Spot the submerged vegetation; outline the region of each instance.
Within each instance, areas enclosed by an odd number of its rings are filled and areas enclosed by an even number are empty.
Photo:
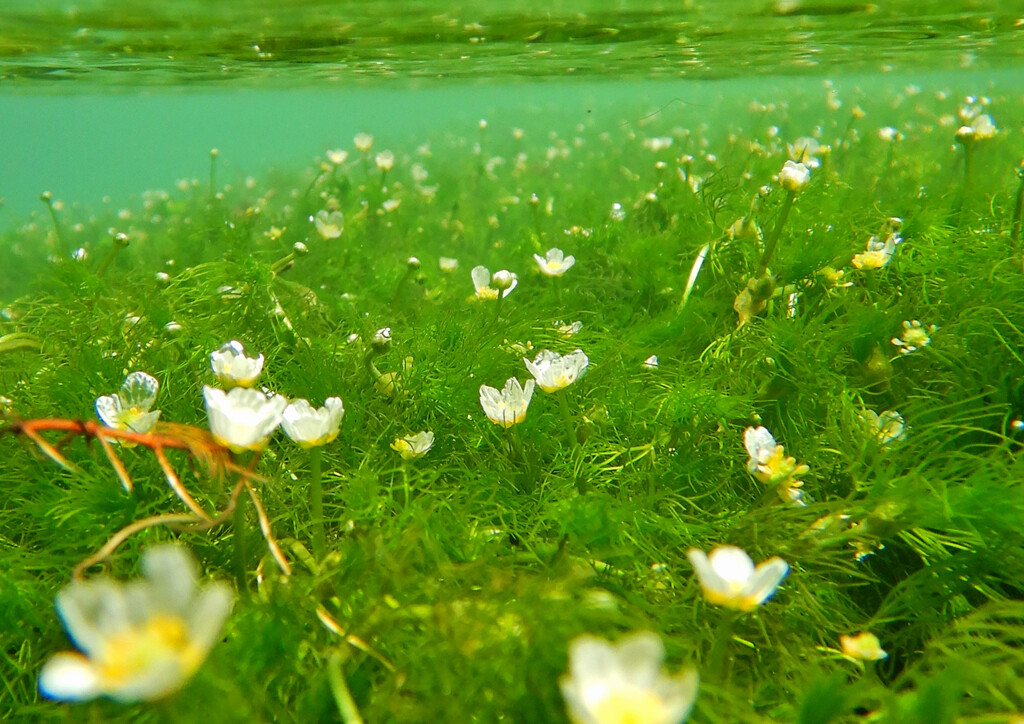
[[[44,195],[40,213],[0,242],[0,393],[3,397],[0,625],[0,709],[23,718],[155,721],[598,722],[1011,722],[1024,715],[1024,423],[1024,252],[1020,237],[1021,99],[994,88],[915,87],[868,91],[828,83],[782,97],[724,97],[716,107],[640,109],[610,125],[535,117],[488,119],[401,145],[362,133],[305,169],[225,184],[212,152],[208,178],[186,180],[117,211],[94,214]],[[56,654],[69,648],[54,599],[82,654]],[[170,579],[188,592],[164,601]]]

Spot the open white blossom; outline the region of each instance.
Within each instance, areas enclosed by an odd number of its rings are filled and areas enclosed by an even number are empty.
[[[523,360],[528,370],[536,380],[538,386],[543,390],[550,393],[565,388],[574,382],[588,368],[589,360],[586,354],[582,350],[578,349],[573,352],[563,356],[548,350],[543,350],[537,355],[532,363],[527,359]]]
[[[545,258],[535,253],[534,257],[542,273],[547,276],[552,277],[560,277],[575,264],[575,259],[573,255],[565,256],[562,250],[557,248],[551,248],[546,253]]]
[[[374,135],[361,132],[355,135],[353,142],[356,149],[365,154],[371,150],[374,140]]]
[[[773,557],[755,567],[752,560],[746,552],[736,546],[719,546],[714,549],[709,556],[699,549],[691,548],[687,554],[708,602],[741,611],[751,611],[760,605],[772,595],[788,571],[788,564],[779,557]]]
[[[899,412],[890,409],[877,414],[871,410],[865,410],[859,414],[868,429],[881,446],[885,447],[904,438],[906,434],[906,427],[905,420]]]
[[[344,216],[340,210],[336,210],[328,212],[327,210],[319,210],[313,219],[317,230],[321,237],[326,240],[340,237],[344,229]]]
[[[282,413],[282,427],[286,435],[304,449],[325,445],[336,439],[345,410],[342,401],[339,397],[330,397],[325,400],[324,406],[315,409],[306,399],[298,399],[289,403]]]
[[[804,483],[798,478],[807,473],[810,468],[805,464],[799,464],[794,457],[786,455],[784,449],[766,428],[759,426],[746,428],[744,434],[744,444],[749,456],[747,464],[748,471],[761,482],[774,487],[784,502],[803,505],[800,488]]]
[[[264,358],[262,354],[255,358],[246,357],[243,345],[239,341],[232,340],[210,354],[211,369],[222,385],[229,388],[237,386],[246,387],[251,387],[261,373],[264,363]]]
[[[455,271],[458,269],[459,263],[457,258],[447,257],[439,257],[439,267],[442,272],[450,273]]]
[[[487,417],[494,423],[504,428],[508,428],[524,420],[534,390],[535,384],[534,380],[529,380],[522,386],[516,378],[509,378],[501,391],[486,385],[481,385],[479,391],[480,403]]]
[[[105,579],[72,582],[56,596],[56,607],[70,637],[81,651],[57,653],[44,665],[39,678],[40,691],[49,698],[80,702],[103,695],[124,703],[159,699],[179,689],[193,676],[217,640],[234,601],[230,586],[219,582],[197,585],[198,567],[185,548],[171,544],[146,549],[142,559],[143,580],[125,584]]]
[[[787,160],[779,174],[779,182],[786,190],[794,193],[799,192],[806,188],[810,183],[811,172],[807,165],[789,160]]]
[[[480,265],[471,269],[471,276],[475,289],[476,299],[498,299],[499,292],[503,298],[509,295],[517,285],[517,276],[513,273],[503,270],[497,272],[492,276],[486,267]]]
[[[695,670],[687,669],[672,677],[663,672],[664,647],[659,637],[652,632],[640,632],[626,637],[615,643],[587,635],[576,638],[569,646],[569,673],[560,679],[560,686],[572,724],[679,724],[687,718],[695,702],[699,678]]]
[[[97,398],[95,404],[96,414],[105,426],[119,430],[138,433],[149,433],[156,424],[161,410],[151,410],[156,398],[160,383],[153,376],[141,371],[136,371],[127,376],[119,391],[114,395],[106,395]]]
[[[919,320],[905,320],[902,324],[903,329],[900,337],[891,339],[891,343],[899,348],[900,353],[905,355],[913,353],[930,344],[932,335],[938,330],[937,326],[933,324],[925,328]]]
[[[855,636],[847,635],[841,635],[840,640],[843,653],[851,658],[863,661],[875,661],[884,659],[888,657],[888,653],[881,648],[880,641],[875,635],[868,632],[864,632]]]
[[[287,403],[287,398],[277,395],[268,398],[263,392],[249,388],[237,387],[226,393],[221,389],[204,386],[204,396],[211,432],[216,442],[236,452],[263,449],[271,436],[282,422],[282,415]]]
[[[403,459],[408,460],[419,458],[425,455],[431,448],[434,442],[435,437],[433,431],[423,431],[416,433],[396,438],[391,447],[400,454]]]
[[[897,245],[902,242],[898,227],[884,235],[884,240],[880,241],[877,236],[871,236],[867,242],[865,252],[857,254],[851,259],[855,268],[869,270],[878,269],[888,265]],[[892,226],[896,226],[898,219],[894,218],[889,221]]]
[[[375,162],[378,169],[385,173],[389,171],[394,167],[395,161],[395,157],[393,152],[389,150],[384,150],[377,154],[375,158]]]

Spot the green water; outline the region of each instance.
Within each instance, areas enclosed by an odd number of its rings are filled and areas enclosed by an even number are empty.
[[[1024,4],[995,0],[862,3],[836,0],[488,2],[11,2],[0,8],[0,612],[0,719],[15,721],[486,723],[1015,724],[1024,712],[1024,249],[1021,231],[1024,131]],[[253,391],[246,412],[222,412],[216,388],[236,384],[319,406],[332,396],[333,425],[256,430],[278,403]],[[736,545],[765,569],[744,587],[746,558],[716,577],[701,554]],[[494,409],[498,389],[537,379],[532,398]],[[263,370],[226,374],[217,360],[242,348]],[[564,356],[561,378],[544,377],[545,349]],[[194,594],[189,556],[207,599]],[[560,249],[576,263],[551,269]]]

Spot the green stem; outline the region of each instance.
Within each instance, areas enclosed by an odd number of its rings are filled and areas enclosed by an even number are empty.
[[[342,655],[336,651],[330,657],[328,664],[328,678],[331,691],[343,721],[347,724],[363,724],[364,721],[361,716],[349,689],[342,670]]]
[[[567,394],[564,388],[556,393],[561,414],[569,440],[571,449],[575,449],[580,446],[576,434],[575,423],[568,405]]]
[[[219,150],[215,148],[210,150],[210,166],[209,177],[210,193],[211,197],[216,195],[215,175],[216,163],[216,159],[219,154]]]
[[[759,278],[763,276],[767,270],[778,243],[783,229],[796,197],[796,192],[789,191],[780,211],[777,222],[767,243],[759,265],[758,273],[754,277]]]
[[[737,613],[730,609],[725,609],[720,620],[718,629],[710,651],[706,668],[708,679],[718,679],[721,675],[727,649],[732,637],[733,627],[737,617]]]
[[[1024,163],[1017,169],[1021,180],[1016,196],[1014,211],[1012,222],[1012,227],[1011,237],[1014,242],[1019,242],[1021,235],[1022,212],[1024,212]]]
[[[964,209],[967,204],[971,188],[974,150],[974,146],[973,142],[964,143],[964,173],[963,186],[957,211],[957,226],[961,226]]]
[[[248,588],[247,577],[247,545],[246,538],[247,530],[245,510],[247,500],[244,496],[240,496],[233,512],[233,549],[236,584],[240,595],[247,595]]]
[[[561,279],[558,275],[553,278],[553,283],[555,291],[556,301],[557,305],[560,309],[562,304],[561,287]]]
[[[505,290],[498,289],[498,294],[496,302],[495,313],[494,319],[492,324],[497,322],[500,317],[500,313]]]
[[[313,554],[318,561],[322,560],[326,550],[323,504],[322,469],[322,449],[318,446],[310,448],[310,500],[313,528]]]
[[[122,233],[116,233],[113,238],[113,244],[111,249],[101,264],[96,273],[97,277],[102,277],[120,250],[128,246],[128,237]]]
[[[60,249],[66,258],[70,258],[70,250],[67,246],[63,237],[61,231],[52,202],[52,196],[51,192],[47,191],[40,196],[40,200],[46,204],[54,229]]]

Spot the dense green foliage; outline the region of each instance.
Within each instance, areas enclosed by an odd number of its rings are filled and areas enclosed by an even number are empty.
[[[781,99],[722,99],[713,107],[623,111],[622,124],[565,126],[539,116],[495,119],[395,146],[397,163],[384,179],[370,156],[352,150],[346,162],[224,187],[214,178],[147,195],[124,213],[91,217],[74,208],[39,217],[0,243],[0,386],[10,416],[90,418],[96,395],[112,393],[133,369],[159,378],[162,420],[206,426],[201,387],[213,383],[207,355],[231,338],[268,359],[259,384],[288,397],[342,396],[347,411],[338,440],[323,449],[327,556],[310,555],[309,455],[279,433],[259,460],[263,501],[295,575],[283,579],[265,553],[252,510],[247,533],[226,525],[204,534],[152,528],[132,537],[109,561],[113,576],[133,577],[141,548],[173,537],[190,546],[209,577],[232,579],[235,535],[247,535],[248,590],[240,593],[222,640],[185,690],[154,704],[56,704],[39,697],[35,677],[48,656],[70,647],[52,603],[74,565],[133,519],[183,509],[144,448],[120,451],[137,487],[126,495],[100,451],[75,439],[64,450],[81,470],[64,472],[21,437],[1,436],[0,585],[0,710],[33,719],[168,721],[340,721],[326,663],[336,652],[356,705],[367,722],[566,722],[558,685],[570,640],[584,632],[610,638],[643,628],[662,635],[671,669],[705,662],[723,612],[704,602],[685,551],[725,543],[741,546],[758,562],[778,554],[792,569],[773,599],[736,620],[723,672],[703,676],[692,722],[762,722],[890,722],[997,722],[1024,708],[1024,537],[1024,458],[1011,421],[1024,414],[1024,286],[1021,243],[1012,235],[1021,101],[987,88],[999,136],[976,142],[966,188],[963,148],[952,146],[963,89],[913,88],[868,94],[814,87]],[[811,134],[832,148],[792,207],[771,266],[778,286],[766,309],[738,328],[732,301],[759,267],[760,241],[728,230],[745,215],[769,235],[787,194],[774,182],[790,142]],[[566,390],[573,432],[553,396],[537,390],[524,422],[506,431],[490,423],[479,408],[478,387],[529,377],[521,359],[545,348],[564,353],[579,347],[591,358],[587,374]],[[809,472],[803,477],[806,507],[788,506],[747,471],[743,429],[762,423]],[[903,219],[902,241],[884,268],[858,271],[850,262],[894,215]],[[468,271],[477,264],[517,272],[520,283],[502,303],[474,299]],[[391,327],[392,348],[374,361],[382,372],[402,371],[398,395],[382,395],[363,362],[376,329]],[[871,630],[890,657],[867,668],[840,655],[839,635]],[[193,472],[170,453],[192,495],[211,508],[224,508],[227,483]],[[864,411],[897,410],[907,422],[904,438],[883,443],[861,418]],[[395,437],[426,429],[437,435],[432,451],[407,464],[389,447]],[[531,256],[553,246],[575,255],[577,263],[559,281],[542,276]],[[929,344],[907,355],[889,341],[913,318],[936,327]],[[340,238],[321,239],[311,217],[334,202],[346,218]],[[691,266],[705,243],[710,249],[687,303],[681,304]],[[114,228],[131,242],[99,276]],[[319,605],[362,644],[355,645],[320,625]],[[886,142],[876,131],[892,123],[906,137]],[[579,320],[583,329],[566,339],[557,326]],[[456,273],[439,270],[440,256],[459,259]],[[277,268],[298,241],[309,250]],[[845,271],[837,285],[823,268]]]

